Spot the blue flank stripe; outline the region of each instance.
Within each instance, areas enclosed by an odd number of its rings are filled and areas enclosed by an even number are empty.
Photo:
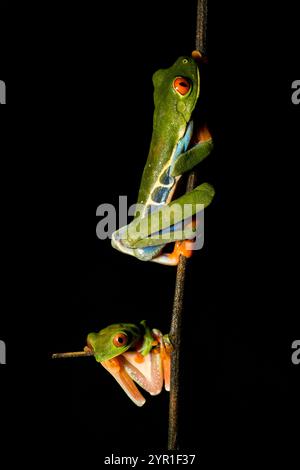
[[[193,130],[193,121],[190,121],[187,128],[184,136],[180,140],[177,145],[173,159],[170,170],[172,171],[174,165],[177,159],[182,153],[186,152],[190,142],[192,136]]]
[[[182,153],[187,151],[192,135],[193,131],[193,121],[190,121],[187,127],[185,134],[182,139],[178,142],[174,155],[173,160],[168,173],[172,170],[173,166],[177,159]],[[170,189],[170,188],[159,187],[154,196],[154,199],[152,193],[151,196],[155,202],[162,204],[166,202]],[[152,246],[136,249],[144,252],[148,255],[155,254],[159,248],[164,246],[166,244],[162,242],[162,245],[151,247]],[[186,221],[181,221],[176,224],[163,230],[161,233],[167,233],[168,231],[171,233],[180,229],[185,225]],[[151,211],[153,212],[159,209],[161,207],[150,205],[147,210],[147,215]]]
[[[171,176],[170,175],[170,166],[162,175],[160,178],[159,183],[163,185],[168,185],[173,184],[174,180],[175,179]]]
[[[151,194],[151,198],[153,201],[154,202],[161,203],[166,201],[170,190],[170,188],[162,186],[155,188],[154,192]]]
[[[169,176],[169,174],[173,167],[178,157],[187,150],[192,136],[193,130],[193,121],[190,121],[187,127],[185,134],[182,139],[178,142],[172,161],[171,165],[164,176],[166,180]],[[151,199],[158,204],[164,204],[168,197],[171,188],[167,188],[162,186],[158,186],[151,194]],[[147,213],[154,209],[155,206],[149,206]]]

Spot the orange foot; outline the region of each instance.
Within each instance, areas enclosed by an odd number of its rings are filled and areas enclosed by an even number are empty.
[[[177,265],[179,261],[180,255],[187,257],[185,258],[189,258],[191,257],[193,252],[190,248],[191,241],[189,240],[184,240],[182,241],[177,241],[174,248],[173,252],[168,255],[169,258],[172,263],[172,265]]]
[[[203,125],[203,126],[198,129],[198,131],[196,131],[194,136],[193,137],[193,143],[196,144],[202,142],[208,141],[212,139],[212,136],[206,124]]]

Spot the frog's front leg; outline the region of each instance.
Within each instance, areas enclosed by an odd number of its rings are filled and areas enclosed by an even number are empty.
[[[197,133],[195,133],[194,139],[194,145],[190,149],[185,152],[180,154],[177,158],[172,167],[171,172],[171,176],[174,177],[181,175],[188,171],[192,170],[195,166],[203,160],[210,154],[213,149],[213,140],[210,132],[207,126],[205,125],[200,127]]]
[[[125,359],[121,356],[120,356],[107,360],[101,362],[101,365],[111,374],[127,395],[136,405],[140,407],[143,406],[146,400],[142,395],[134,383],[132,379],[128,374],[125,369],[124,365]]]
[[[173,349],[168,335],[164,335],[158,330],[153,328],[152,332],[154,337],[156,338],[159,345],[159,352],[162,364],[164,379],[164,385],[166,391],[170,391],[170,386],[171,364],[171,354]]]

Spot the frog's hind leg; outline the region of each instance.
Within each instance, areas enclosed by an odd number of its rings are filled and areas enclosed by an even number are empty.
[[[101,364],[115,379],[127,395],[137,406],[141,407],[146,401],[134,383],[132,379],[128,373],[125,367],[126,360],[121,356],[117,357],[101,362]]]
[[[180,256],[183,256],[187,258],[191,257],[193,253],[194,239],[190,240],[191,239],[179,240],[175,242],[174,248],[171,253],[162,253],[157,256],[150,261],[169,266],[177,266],[179,262]],[[193,227],[194,230],[196,225],[194,220],[188,222],[184,227]]]

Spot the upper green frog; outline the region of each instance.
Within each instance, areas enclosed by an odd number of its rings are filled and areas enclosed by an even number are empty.
[[[198,101],[200,90],[200,76],[197,62],[191,57],[179,57],[171,68],[159,70],[153,74],[154,96],[154,106],[153,129],[149,153],[142,177],[138,197],[138,204],[133,222],[115,232],[112,237],[112,245],[119,250],[143,260],[150,260],[165,264],[174,264],[178,263],[179,253],[172,255],[162,254],[163,247],[168,243],[193,237],[194,232],[191,228],[191,220],[185,220],[181,210],[185,204],[192,204],[193,215],[198,210],[196,204],[203,204],[205,208],[211,201],[214,195],[213,187],[205,183],[197,187],[190,193],[172,202],[174,191],[181,175],[192,168],[210,153],[213,145],[211,137],[206,128],[199,131],[194,125],[192,115]],[[171,225],[168,211],[171,207],[176,212]],[[186,231],[178,233],[176,227],[183,221]],[[179,251],[186,254],[185,250]]]

